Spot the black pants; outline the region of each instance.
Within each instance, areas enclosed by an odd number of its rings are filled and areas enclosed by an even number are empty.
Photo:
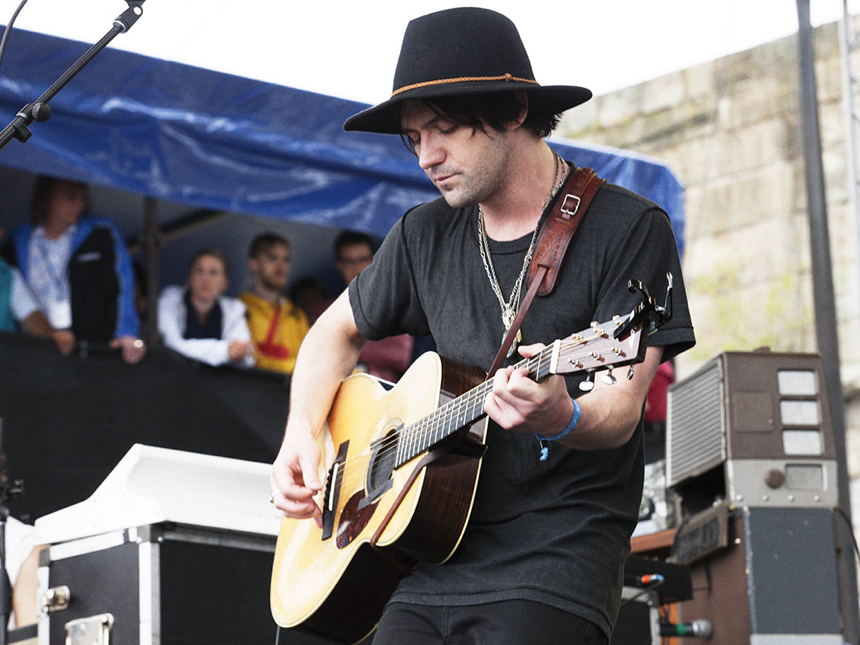
[[[386,607],[372,642],[377,645],[606,645],[608,640],[605,634],[593,623],[571,614],[536,602],[518,600],[459,607],[441,607],[392,603]]]

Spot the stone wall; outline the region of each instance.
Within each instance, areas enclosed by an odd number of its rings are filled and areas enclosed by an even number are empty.
[[[799,93],[799,71],[796,36],[792,36],[599,97],[567,113],[557,133],[568,138],[638,151],[664,160],[685,186],[686,217],[684,273],[698,339],[697,347],[679,358],[677,366],[681,379],[722,351],[750,351],[766,345],[776,351],[815,352],[816,345]],[[843,385],[845,394],[849,470],[853,478],[860,477],[860,346],[857,342],[860,320],[855,213],[849,202],[846,124],[838,23],[817,27],[814,38],[820,125]],[[860,71],[860,57],[853,66]]]

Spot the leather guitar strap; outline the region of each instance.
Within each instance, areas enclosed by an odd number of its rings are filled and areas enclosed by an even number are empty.
[[[534,253],[526,277],[527,292],[521,303],[516,317],[506,335],[489,371],[490,377],[501,367],[509,351],[532,302],[536,295],[547,296],[554,288],[566,251],[573,236],[598,189],[606,182],[591,169],[583,166],[572,170],[556,195],[549,214],[543,223],[539,232]]]

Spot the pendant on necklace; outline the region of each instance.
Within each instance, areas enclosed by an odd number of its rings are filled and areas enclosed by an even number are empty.
[[[502,321],[506,332],[503,335],[503,342],[507,334],[507,333],[514,321],[515,317],[515,312],[509,307],[505,307],[502,313]],[[510,348],[506,356],[509,358],[513,355],[522,339],[522,333],[520,329],[518,329]]]
[[[506,356],[507,358],[511,358],[514,354],[518,346],[522,339],[522,335],[520,330],[518,330],[516,335]]]

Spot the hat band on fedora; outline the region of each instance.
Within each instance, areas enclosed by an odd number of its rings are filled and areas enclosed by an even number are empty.
[[[396,96],[400,93],[424,87],[434,86],[464,82],[485,81],[503,81],[508,82],[513,81],[529,83],[539,86],[539,83],[533,79],[514,77],[509,73],[500,76],[466,77],[462,77],[429,81],[408,85],[393,91],[392,97]]]

